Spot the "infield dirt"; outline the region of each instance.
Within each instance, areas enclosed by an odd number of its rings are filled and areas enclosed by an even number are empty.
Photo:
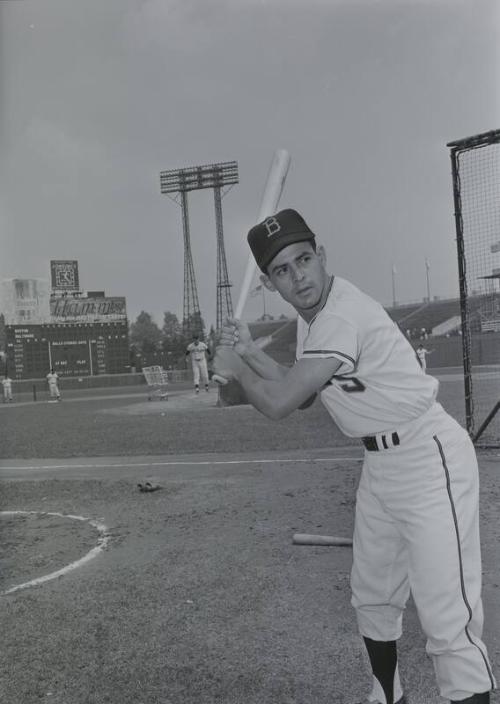
[[[9,449],[1,462],[2,510],[39,510],[40,517],[2,523],[2,540],[9,545],[9,571],[2,588],[68,563],[95,545],[96,535],[88,525],[70,527],[63,521],[49,521],[44,514],[53,511],[103,520],[109,530],[110,547],[91,562],[59,579],[3,597],[0,700],[9,704],[259,704],[350,704],[363,698],[370,683],[366,658],[356,629],[349,595],[350,548],[294,546],[291,539],[295,532],[352,535],[354,496],[363,453],[357,443],[348,447],[318,406],[283,423],[270,423],[247,407],[219,409],[215,406],[168,410],[138,397],[44,406],[27,405],[3,409],[8,449],[22,436],[15,425],[22,420],[28,441],[16,457]],[[496,671],[500,654],[500,485],[498,452],[481,453],[481,517],[484,570],[485,638]],[[410,601],[405,617],[405,633],[400,644],[402,677],[412,704],[438,704],[439,699],[415,608]],[[155,493],[139,493],[136,483],[148,480],[162,486]]]

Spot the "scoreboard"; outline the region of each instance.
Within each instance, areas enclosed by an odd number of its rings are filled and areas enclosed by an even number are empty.
[[[77,260],[50,260],[51,294],[48,281],[35,279],[13,279],[0,282],[0,301],[5,317],[5,331],[8,374],[14,379],[32,379],[45,378],[52,367],[60,376],[80,376],[131,372],[128,339],[128,324],[125,297],[117,296],[106,297],[104,291],[81,292]]]
[[[36,325],[6,325],[6,341],[7,363],[10,376],[15,379],[27,379],[44,378],[52,367],[61,376],[85,376],[101,374],[126,373],[130,372],[128,336],[128,327],[126,322],[112,322],[108,323],[75,323]]]

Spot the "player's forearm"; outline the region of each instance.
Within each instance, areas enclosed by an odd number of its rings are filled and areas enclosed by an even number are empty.
[[[278,379],[272,379],[264,378],[259,375],[251,368],[245,364],[242,364],[238,372],[238,380],[246,394],[249,401],[257,410],[267,417],[273,420],[279,420],[287,416],[297,408],[298,404],[288,397],[288,390],[283,375]]]
[[[286,376],[288,369],[289,368],[278,363],[268,355],[259,347],[254,343],[247,345],[241,356],[245,363],[262,379],[280,381]]]

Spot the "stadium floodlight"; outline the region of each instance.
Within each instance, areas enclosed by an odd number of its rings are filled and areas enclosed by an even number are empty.
[[[203,165],[160,172],[160,185],[162,194],[172,193],[211,188],[219,188],[230,185],[234,185],[238,183],[238,165],[236,161],[231,161],[205,165]]]
[[[161,193],[166,195],[175,202],[181,204],[184,242],[184,285],[183,330],[186,335],[192,332],[202,333],[200,310],[191,251],[188,206],[188,191],[213,188],[217,237],[217,283],[216,287],[217,305],[217,330],[221,325],[223,319],[233,314],[229,280],[224,246],[221,203],[222,195],[239,182],[237,161],[230,161],[165,171],[160,172],[160,181]]]

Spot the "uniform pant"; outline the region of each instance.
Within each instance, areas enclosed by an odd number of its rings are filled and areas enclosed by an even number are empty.
[[[357,497],[353,546],[352,599],[361,635],[380,641],[396,640],[401,636],[403,610],[411,592],[427,642],[426,649],[432,660],[441,697],[458,700],[495,688],[495,683],[485,646],[482,641],[483,615],[481,596],[481,564],[478,510],[479,496],[479,481],[476,455],[468,434],[437,403],[417,420],[396,429],[401,445],[378,451],[366,451]]]
[[[207,363],[205,359],[199,360],[194,360],[193,358],[192,364],[194,385],[199,387],[200,380],[200,376],[203,384],[207,385],[209,381],[208,374]]]
[[[57,383],[49,383],[49,389],[50,397],[53,398],[59,398],[60,394]]]

